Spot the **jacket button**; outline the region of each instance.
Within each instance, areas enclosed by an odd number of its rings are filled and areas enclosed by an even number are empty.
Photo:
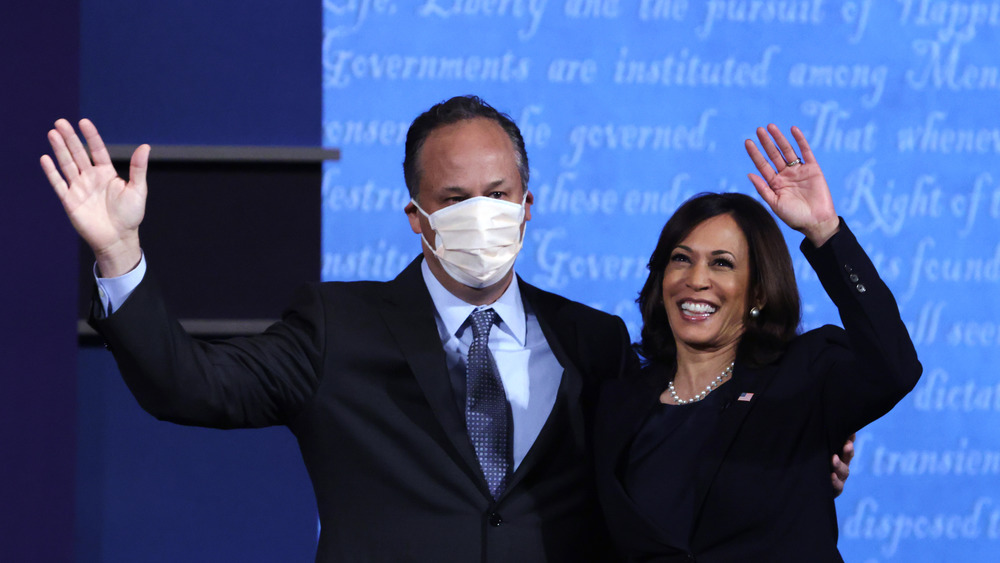
[[[503,520],[500,514],[494,512],[489,515],[489,523],[491,526],[498,527],[503,524]]]
[[[860,283],[858,284],[857,284],[856,288],[859,293],[863,293],[866,292],[866,289],[864,285]]]
[[[853,273],[854,270],[852,266],[848,264],[845,264],[844,267],[845,270],[848,274]]]
[[[856,283],[859,281],[859,277],[855,274],[850,274],[849,278],[851,282]]]

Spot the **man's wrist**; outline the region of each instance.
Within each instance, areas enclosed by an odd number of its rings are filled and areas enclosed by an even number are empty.
[[[137,236],[133,240],[123,241],[104,251],[95,253],[98,277],[105,278],[115,278],[126,274],[134,270],[139,264],[142,258],[142,252]]]

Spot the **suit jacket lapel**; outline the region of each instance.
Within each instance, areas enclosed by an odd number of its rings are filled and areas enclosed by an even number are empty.
[[[524,304],[532,309],[550,348],[563,369],[555,403],[539,434],[512,477],[507,490],[514,488],[538,463],[553,440],[565,440],[568,436],[582,444],[586,441],[587,422],[583,417],[583,409],[574,407],[580,404],[583,390],[583,376],[561,344],[560,339],[571,340],[577,328],[569,323],[560,322],[559,310],[552,301],[544,298],[541,291],[518,278]],[[560,428],[566,424],[570,425],[571,433],[566,433]]]
[[[518,283],[525,306],[533,311],[547,343],[563,368],[555,403],[535,441],[528,450],[507,486],[508,490],[513,489],[538,462],[553,439],[566,439],[567,434],[559,429],[562,424],[569,424],[572,428],[572,435],[574,440],[584,441],[585,435],[581,409],[571,408],[579,403],[583,385],[580,372],[564,349],[559,341],[559,335],[570,336],[577,328],[559,322],[559,312],[552,302],[543,298],[539,290],[518,278]]]
[[[634,503],[623,484],[624,475],[618,470],[628,454],[633,440],[659,400],[660,393],[665,389],[668,374],[666,369],[656,365],[648,367],[638,378],[613,381],[605,385],[602,391],[602,403],[607,403],[602,409],[602,420],[605,427],[602,431],[607,450],[602,449],[597,452],[598,463],[609,465],[607,473],[614,476],[613,483],[619,501],[627,504],[631,510],[620,515],[629,519],[628,526],[644,530],[636,534],[642,537],[653,538],[661,545],[681,549],[663,538],[661,529]],[[609,417],[609,411],[615,415]]]
[[[439,335],[435,319],[434,306],[422,277],[420,263],[422,258],[418,257],[396,278],[387,284],[386,298],[387,306],[382,308],[382,316],[394,336],[433,412],[458,457],[463,461],[464,468],[489,496],[475,452],[468,437],[463,413],[458,413],[448,373],[446,357]]]

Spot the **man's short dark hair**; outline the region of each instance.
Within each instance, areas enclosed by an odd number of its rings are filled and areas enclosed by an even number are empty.
[[[517,126],[507,114],[498,111],[477,96],[468,95],[455,97],[435,105],[415,119],[408,130],[405,148],[405,155],[403,165],[405,182],[411,196],[414,200],[418,199],[420,178],[422,171],[419,165],[419,155],[425,140],[432,131],[440,127],[469,119],[482,118],[494,121],[506,132],[514,147],[516,161],[523,189],[527,189],[529,174],[528,158],[522,136]]]
[[[674,337],[669,325],[663,301],[663,278],[671,253],[699,224],[718,215],[731,215],[746,239],[749,252],[750,272],[747,305],[763,304],[758,318],[751,318],[748,311],[743,312],[745,331],[738,346],[737,357],[753,366],[765,365],[779,358],[786,345],[796,336],[800,319],[800,300],[791,259],[783,236],[776,222],[767,209],[752,197],[737,193],[703,193],[693,197],[680,206],[664,227],[648,264],[649,276],[637,299],[643,322],[638,350],[645,360],[675,366],[676,352]]]

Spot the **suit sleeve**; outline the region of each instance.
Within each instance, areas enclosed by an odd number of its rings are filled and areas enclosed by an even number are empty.
[[[317,387],[324,327],[322,300],[315,285],[301,288],[280,321],[259,335],[212,342],[201,341],[188,335],[167,309],[155,279],[148,274],[118,311],[105,318],[95,302],[90,321],[112,351],[124,380],[142,408],[159,419],[182,424],[222,428],[260,427],[288,423],[310,398]]]
[[[815,248],[806,239],[800,248],[816,272],[825,290],[839,310],[844,330],[826,327],[819,332],[827,341],[812,364],[823,371],[825,413],[831,444],[838,450],[845,437],[885,414],[916,385],[922,370],[907,330],[900,317],[896,301],[852,233],[841,219],[840,231],[820,248]]]

